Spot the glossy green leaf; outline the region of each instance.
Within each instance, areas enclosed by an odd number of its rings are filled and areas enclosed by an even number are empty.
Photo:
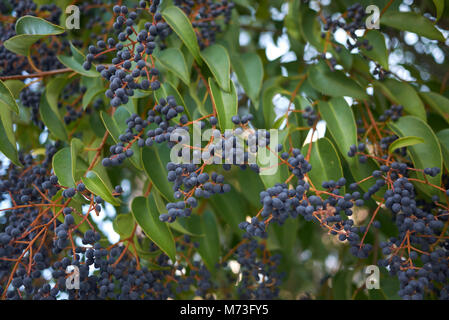
[[[123,106],[119,106],[116,110],[112,118],[107,113],[103,112],[100,113],[101,118],[106,128],[111,135],[111,136],[116,143],[120,142],[119,136],[126,131],[127,126],[126,121],[132,114]],[[133,165],[140,170],[142,169],[141,160],[141,150],[135,142],[130,149],[134,151],[133,157],[128,158]]]
[[[322,182],[331,180],[338,181],[343,175],[343,171],[337,151],[329,139],[324,137],[312,143],[309,163],[312,165],[312,170],[308,174],[309,177],[316,189],[323,190],[325,189],[321,187]],[[302,154],[304,155],[308,154],[309,144],[305,144],[302,149]]]
[[[187,116],[189,120],[193,120],[190,114],[190,112],[183,98],[175,86],[169,82],[167,80],[162,86],[167,96],[172,95],[175,99],[178,104],[184,107],[184,112]]]
[[[398,104],[402,105],[405,111],[411,115],[413,115],[425,121],[426,119],[426,112],[423,104],[417,92],[412,86],[407,83],[398,81],[393,79],[387,79],[381,82],[375,82],[374,87],[379,89],[392,100]]]
[[[115,142],[118,142],[119,141],[118,137],[121,133],[114,120],[110,115],[105,112],[101,111],[100,115],[104,125],[111,136]]]
[[[403,31],[407,31],[412,32],[424,37],[435,40],[444,41],[445,39],[441,32],[435,27],[431,21],[422,15],[414,12],[387,11],[382,16],[380,20],[381,24],[398,29]]]
[[[99,95],[105,92],[106,91],[100,78],[92,78],[88,77],[82,79],[85,80],[85,84],[87,88],[87,90],[83,96],[82,101],[82,105],[84,110],[88,107],[91,102]],[[135,97],[137,97],[137,92],[135,92]]]
[[[238,101],[237,92],[235,88],[234,83],[232,83],[230,93],[228,93],[219,88],[215,82],[209,77],[209,85],[212,92],[212,99],[215,104],[217,111],[218,124],[221,130],[231,129],[235,127],[231,120],[233,116],[237,115],[237,106]]]
[[[444,164],[448,170],[449,168],[449,129],[445,129],[440,131],[436,134],[437,136],[441,147]]]
[[[50,35],[56,35],[61,34],[66,31],[61,27],[53,24],[41,18],[32,16],[23,16],[18,19],[15,26],[16,35],[9,39],[2,44],[9,50],[17,54],[27,56],[29,53],[30,48],[34,43],[43,38]]]
[[[369,290],[368,291],[370,300],[387,300],[387,298],[385,294],[382,289],[371,289]]]
[[[434,110],[439,113],[446,122],[449,123],[449,99],[442,95],[434,92],[420,92],[420,95],[423,99],[427,105],[428,105]]]
[[[52,160],[54,173],[58,177],[58,181],[60,185],[67,187],[75,187],[75,182],[73,174],[72,164],[72,157],[71,148],[67,147],[60,150],[54,155]]]
[[[120,235],[121,239],[125,239],[131,236],[132,233],[134,229],[134,219],[132,214],[118,214],[113,221],[113,228],[115,232],[116,232]]]
[[[114,197],[111,190],[107,186],[97,173],[93,171],[87,172],[85,177],[82,177],[82,181],[85,185],[88,190],[94,194],[102,197],[102,199],[106,201],[115,206],[118,206],[120,203],[119,199]]]
[[[353,80],[349,78],[341,71],[331,71],[325,63],[319,63],[308,68],[308,79],[313,87],[314,88],[323,94],[334,97],[349,96],[358,99],[367,99],[368,97],[364,90]]]
[[[183,54],[180,49],[174,48],[167,48],[159,53],[156,57],[159,62],[166,68],[172,72],[183,81],[186,85],[190,85],[190,76],[186,61]]]
[[[444,0],[433,0],[434,4],[436,8],[436,13],[437,20],[441,18],[442,14],[443,14],[445,5],[444,4]]]
[[[16,34],[39,35],[43,35],[58,34],[64,32],[64,28],[53,24],[41,18],[33,16],[23,16],[18,19],[16,23],[15,28]]]
[[[300,30],[303,37],[305,39],[315,47],[319,50],[324,50],[324,40],[320,36],[320,28],[319,23],[317,19],[317,12],[311,9],[307,8],[301,8],[300,13],[299,19],[301,28]]]
[[[172,261],[175,261],[176,248],[173,236],[166,223],[160,221],[156,204],[152,195],[150,194],[148,198],[142,197],[138,197],[134,198],[131,205],[132,213],[136,222],[137,222],[147,236],[163,251],[167,254]]]
[[[221,89],[227,92],[231,91],[230,82],[230,59],[226,49],[223,46],[215,44],[208,47],[201,52],[201,56],[209,68]]]
[[[67,140],[68,138],[67,132],[64,124],[59,114],[54,112],[50,106],[46,98],[46,94],[43,94],[40,101],[40,105],[39,110],[43,123],[47,126],[49,130],[52,134],[60,139]]]
[[[270,87],[266,88],[263,92],[263,114],[265,122],[265,127],[270,129],[273,125],[274,127],[276,117],[275,108],[273,100],[276,95],[279,94],[283,94],[281,93],[288,94],[283,89],[275,85],[275,86]],[[282,119],[279,121],[283,121]]]
[[[5,107],[14,112],[19,115],[19,108],[17,104],[13,94],[3,81],[0,80],[0,107]]]
[[[13,130],[13,126],[11,117],[11,113],[9,109],[3,108],[0,105],[0,151],[13,163],[20,167],[22,165],[19,160],[15,137]]]
[[[168,224],[168,225],[171,229],[180,233],[185,234],[191,236],[204,236],[200,234],[195,234],[188,230],[187,229],[185,225],[186,224],[183,218],[177,218],[176,220]],[[166,207],[166,204],[161,194],[158,190],[153,190],[152,193],[158,210],[159,214],[167,213],[168,211]]]
[[[79,139],[74,137],[71,141],[70,147],[71,159],[71,170],[73,178],[76,182],[78,180],[84,172],[82,172],[82,174],[77,174],[77,159],[79,155],[83,150],[84,146],[83,142]]]
[[[231,120],[233,116],[237,114],[238,103],[238,99],[236,90],[233,82],[231,86],[231,91],[228,93],[219,88],[215,82],[209,77],[209,85],[211,89],[212,94],[212,98],[216,106],[218,122],[221,130],[232,129],[234,126]]]
[[[259,148],[257,155],[257,163],[260,169],[260,173],[259,174],[262,181],[266,188],[273,187],[277,183],[282,183],[288,178],[289,174],[288,169],[286,165],[280,165],[280,161],[276,152],[275,152],[277,144],[273,143],[273,135],[271,135],[270,140],[270,147],[271,151],[267,148]],[[279,142],[283,140],[280,138]]]
[[[382,33],[376,30],[372,29],[367,31],[364,37],[364,39],[369,41],[369,45],[373,48],[370,50],[366,50],[363,46],[361,50],[362,53],[373,60],[378,62],[385,70],[389,70],[388,57],[388,52],[386,46],[385,39]]]
[[[420,119],[412,116],[404,116],[394,123],[389,123],[391,128],[399,137],[414,136],[421,138],[425,141],[419,144],[408,147],[407,150],[413,162],[415,168],[422,169],[435,167],[442,168],[442,154],[439,142],[435,134],[429,126],[429,125]],[[441,181],[441,172],[434,177],[426,176],[424,179],[424,174],[421,172],[412,172],[410,176],[423,180],[427,179],[431,183],[435,185],[440,185]],[[430,196],[435,193],[435,189],[422,183],[415,183],[415,186],[425,193]]]
[[[7,80],[2,83],[9,89],[14,99],[18,99],[20,95],[20,92],[24,89],[26,85],[23,81],[19,80]]]
[[[68,81],[67,77],[61,77],[56,77],[50,80],[46,86],[45,94],[49,105],[55,114],[59,114],[58,101],[61,93]]]
[[[242,193],[238,192],[235,188],[231,188],[230,192],[216,196],[210,198],[210,203],[215,212],[219,217],[222,221],[226,221],[226,225],[228,225],[233,231],[236,235],[241,235],[243,232],[238,226],[241,222],[245,220],[246,215],[250,215],[250,211],[244,198],[243,197]],[[263,190],[263,188],[258,191],[259,192]]]
[[[348,270],[341,270],[336,273],[336,274],[332,279],[332,285],[333,299],[338,300],[346,300],[350,298],[351,296],[352,271]]]
[[[148,176],[153,183],[153,185],[166,199],[170,201],[174,201],[172,185],[167,179],[167,173],[165,162],[161,161],[160,152],[158,152],[162,149],[157,146],[143,148],[142,153],[142,159],[143,167]]]
[[[360,181],[368,176],[372,175],[373,170],[377,169],[377,165],[372,159],[368,159],[367,164],[360,164],[357,157],[349,157],[348,152],[351,146],[357,144],[357,135],[355,118],[352,110],[343,98],[333,98],[326,102],[321,100],[318,105],[322,119],[326,121],[326,127],[329,131],[337,148],[340,152],[349,166],[352,175],[356,181]],[[369,188],[370,182],[365,182],[359,185],[365,191]]]
[[[214,274],[217,270],[215,265],[219,262],[220,254],[220,249],[219,232],[216,219],[213,213],[209,211],[205,211],[201,216],[195,215],[189,217],[188,221],[189,229],[198,234],[202,234],[205,236],[196,238],[195,241],[199,243],[198,251],[204,262],[209,270]]]
[[[85,59],[84,55],[75,47],[71,43],[71,48],[72,56],[61,55],[57,56],[58,59],[62,64],[76,72],[87,77],[100,77],[100,73],[97,72],[93,66],[90,70],[85,70],[83,66]]]
[[[255,101],[259,100],[259,96],[262,85],[264,74],[264,70],[262,62],[258,54],[249,52],[242,55],[233,55],[231,60],[233,69],[237,76],[239,82],[245,91],[245,92],[251,100]]]
[[[388,150],[389,150],[389,153],[391,153],[395,150],[399,148],[401,148],[415,145],[420,143],[424,143],[424,139],[423,139],[419,137],[411,136],[406,136],[408,137],[403,137],[396,140],[391,143]]]
[[[146,259],[150,262],[154,261],[154,259],[158,257],[162,252],[160,249],[156,249],[155,251],[153,246],[152,248],[152,241],[147,237],[144,238],[139,241],[136,239],[138,235],[135,235],[134,241],[136,248],[137,253],[138,251],[139,257]],[[162,270],[163,266],[159,268]],[[131,212],[130,215],[133,217]],[[150,265],[153,266],[154,264]]]
[[[327,129],[330,131],[335,140],[340,151],[344,155],[348,153],[350,146],[357,143],[356,125],[353,111],[343,98],[334,98],[326,102],[320,101],[318,105],[321,116],[326,122]]]
[[[182,10],[177,7],[173,6],[169,6],[162,11],[162,15],[164,19],[170,26],[184,43],[191,53],[195,59],[197,63],[202,64],[201,56],[200,55],[200,51],[195,32],[188,18]]]

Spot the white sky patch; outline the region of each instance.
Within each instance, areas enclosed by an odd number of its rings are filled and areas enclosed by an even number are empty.
[[[245,46],[249,44],[251,39],[251,38],[248,32],[244,30],[240,30],[239,37],[239,42],[240,46]]]
[[[423,85],[420,87],[420,91],[423,92],[429,92],[431,91],[429,87],[425,85]]]
[[[436,63],[441,64],[444,62],[445,58],[445,56],[443,52],[438,46],[434,46],[432,49],[432,54],[436,62]]]
[[[131,184],[129,180],[127,179],[123,179],[125,180],[122,180],[121,184],[120,184],[123,190],[123,196],[128,196],[131,192]]]
[[[407,81],[411,81],[416,80],[411,76],[410,72],[403,67],[398,64],[401,63],[404,58],[404,54],[402,50],[395,50],[389,54],[389,64],[391,71],[401,78],[402,79]],[[419,43],[415,46],[419,45]]]
[[[288,52],[290,48],[290,43],[286,34],[279,37],[277,42],[275,45],[272,34],[273,33],[267,32],[261,34],[259,44],[263,48],[265,48],[267,58],[270,62],[282,56]]]
[[[304,49],[304,53],[303,60],[307,62],[311,60],[315,57],[317,56],[318,52],[315,47],[314,47],[308,43],[307,43]]]
[[[108,220],[107,217],[115,217],[116,213],[114,207],[108,203],[104,203],[106,204],[102,205],[102,209],[97,216],[94,210],[90,213],[92,219],[97,225],[100,230],[107,236],[109,241],[113,243],[117,242],[121,237],[114,231],[112,221]],[[88,209],[89,209],[89,205],[83,205],[83,214],[86,214]]]
[[[444,38],[445,38],[445,45],[448,46],[449,46],[449,31],[445,30],[442,29],[435,25],[436,28],[442,33]]]
[[[352,97],[346,96],[344,96],[345,101],[346,101],[349,106],[352,106],[353,102],[354,101]]]
[[[106,202],[104,205],[106,214],[109,218],[114,218],[116,215],[116,211],[114,207],[110,204]]]
[[[365,31],[366,30],[360,29],[359,29],[355,31],[356,36],[358,37],[362,37],[364,35]]]
[[[102,210],[98,213],[98,217],[97,214],[93,209],[90,213],[92,219],[96,224],[101,223],[104,219],[106,215],[105,210],[104,211],[102,207]],[[90,205],[86,205],[88,204],[82,206],[82,210],[84,215],[87,214],[90,207]]]
[[[186,273],[186,269],[184,268],[180,270],[176,269],[175,273],[177,276],[181,276],[185,274]]]
[[[313,130],[314,129],[310,129],[306,138],[303,145],[304,146],[310,143],[310,141],[314,142],[321,138],[322,138],[325,136],[326,128],[326,122],[323,120],[321,120],[317,123],[315,132],[314,133]],[[312,132],[313,132],[313,136],[312,137]]]
[[[312,254],[310,250],[306,250],[302,252],[301,252],[299,256],[299,260],[303,262],[309,260],[311,258]]]
[[[399,65],[390,65],[390,67],[391,71],[397,75],[400,79],[407,81],[415,81],[416,79],[412,77],[410,72],[406,69],[403,67]]]
[[[46,127],[45,130],[41,132],[41,134],[39,136],[39,140],[40,144],[44,144],[48,137],[48,130]]]
[[[273,97],[272,101],[274,106],[274,110],[276,115],[275,121],[277,121],[279,118],[284,117],[288,110],[290,104],[290,100],[286,97],[281,95],[282,94],[277,94]],[[286,118],[281,124],[279,128],[281,130],[285,127],[286,123]],[[293,111],[295,108],[294,104],[292,103],[290,107],[290,111],[288,113],[290,114],[292,109]]]
[[[281,66],[281,73],[283,77],[288,77],[288,73],[287,69],[283,66]]]
[[[82,239],[80,237],[76,237],[75,240],[75,244],[80,247],[85,247],[87,246],[82,243]]]
[[[297,59],[296,53],[292,51],[290,51],[286,53],[281,57],[281,63],[286,63],[296,61]]]
[[[343,45],[345,45],[348,38],[347,33],[341,28],[339,28],[335,31],[334,36],[335,41]]]
[[[115,232],[113,228],[113,224],[112,221],[107,220],[102,223],[101,230],[107,235],[108,239],[111,243],[115,243],[119,241],[120,239],[120,235]]]
[[[290,102],[288,98],[280,94],[276,94],[273,98],[272,101],[275,106],[275,111],[278,119],[280,116],[284,116],[289,106]],[[293,107],[290,108],[293,109]]]
[[[325,260],[325,265],[327,272],[331,272],[337,269],[339,260],[337,255],[333,254],[330,254]]]
[[[40,86],[41,80],[38,79],[40,78],[28,78],[24,80],[24,83],[27,85],[32,82],[33,82],[32,84],[28,86],[31,91],[36,91],[38,90]],[[25,71],[22,71],[22,75],[29,75],[29,73]],[[40,81],[37,81],[38,80]],[[37,82],[34,82],[35,81]]]
[[[313,10],[318,11],[320,8],[320,1],[314,0],[313,0],[309,2],[309,8]]]
[[[43,270],[42,274],[45,280],[46,278],[47,282],[49,280],[52,278],[52,274],[50,270],[48,269],[44,269],[46,270]]]
[[[271,16],[273,20],[278,21],[283,21],[288,12],[288,3],[283,3],[280,11],[276,8],[272,7],[270,9]]]
[[[240,272],[240,264],[235,260],[230,260],[228,264],[228,265],[233,273],[236,274]]]
[[[406,31],[404,34],[404,40],[407,44],[411,46],[416,44],[419,40],[419,36],[415,33],[409,32]]]
[[[411,10],[410,6],[404,3],[403,3],[399,5],[399,11],[404,12],[410,12]]]

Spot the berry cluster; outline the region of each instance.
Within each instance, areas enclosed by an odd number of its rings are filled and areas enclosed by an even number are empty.
[[[237,261],[240,265],[240,272],[242,276],[237,289],[240,299],[248,299],[265,300],[278,298],[279,292],[279,287],[285,275],[285,274],[277,272],[281,257],[278,253],[267,258],[265,254],[261,260],[260,255],[267,252],[265,245],[261,244],[254,240],[251,240],[240,245],[235,254]]]
[[[84,235],[83,241],[89,246],[83,247],[77,247],[74,252],[51,264],[50,256],[44,251],[34,254],[34,263],[37,269],[30,274],[21,264],[17,270],[11,286],[16,289],[8,291],[6,295],[8,299],[17,299],[29,297],[35,300],[55,300],[65,295],[71,300],[91,300],[106,299],[129,300],[163,300],[174,297],[174,293],[180,293],[191,290],[191,286],[197,287],[195,294],[199,296],[205,296],[211,286],[209,281],[210,274],[201,263],[195,262],[190,273],[186,275],[178,275],[173,272],[182,270],[184,266],[173,267],[165,254],[158,255],[156,263],[160,266],[160,270],[151,270],[146,266],[141,266],[139,261],[128,254],[123,246],[115,246],[104,249],[98,241],[100,235],[89,229]],[[79,281],[79,287],[68,288],[67,276],[72,273],[68,271],[76,267],[78,269],[76,277]],[[42,277],[42,270],[51,270],[51,279],[56,283],[53,287],[48,283],[39,284],[38,279]],[[96,274],[91,274],[90,269],[96,269]],[[58,234],[62,234],[64,229],[60,229]]]
[[[373,75],[378,77],[379,80],[384,80],[387,76],[391,74],[391,72],[387,70],[386,70],[379,64],[377,62],[373,71]]]
[[[389,109],[385,110],[383,114],[380,117],[379,115],[378,121],[383,122],[388,121],[386,120],[391,119],[393,121],[397,121],[403,114],[403,106],[401,105],[392,105]]]
[[[167,163],[168,177],[168,181],[173,182],[174,197],[177,199],[185,198],[184,199],[174,203],[168,203],[166,207],[168,213],[160,215],[161,221],[168,222],[174,222],[177,217],[186,217],[190,216],[192,209],[196,207],[198,203],[196,198],[202,197],[204,198],[208,198],[214,194],[229,192],[231,189],[229,185],[224,183],[224,177],[212,171],[211,175],[204,172],[194,164],[176,164],[172,162]]]
[[[182,9],[191,20],[197,36],[197,39],[201,49],[215,43],[216,38],[216,34],[223,30],[218,21],[220,17],[223,17],[223,23],[227,25],[230,21],[233,9],[235,5],[232,1],[222,0],[216,2],[209,0],[194,1],[188,0],[175,0],[174,4]]]
[[[350,52],[351,51],[356,48],[364,48],[369,51],[372,50],[372,46],[369,44],[368,40],[360,40],[356,33],[357,30],[365,28],[365,16],[366,16],[364,7],[359,3],[352,4],[343,15],[337,19],[334,19],[330,16],[325,17],[324,20],[323,31],[330,32],[334,33],[338,28],[342,28],[349,36],[346,43],[348,48]],[[324,39],[325,33],[321,35]],[[339,46],[335,47],[339,49]]]
[[[19,18],[26,15],[37,16],[41,17],[55,24],[59,24],[60,16],[62,11],[54,4],[49,4],[43,5],[38,8],[36,4],[30,0],[15,0],[9,2],[9,6],[2,9],[2,14],[15,18],[11,21],[5,18],[5,22],[0,22],[0,41],[1,43],[16,35],[15,30],[15,22]],[[42,41],[37,41],[36,54],[31,55],[32,62],[39,69],[45,71],[64,67],[59,61],[56,56],[62,53],[69,47],[69,43],[67,39],[62,39],[62,41],[58,41],[48,44]],[[7,50],[4,46],[0,46],[0,75],[4,76],[17,74],[17,70],[25,70],[29,72],[35,71],[25,57],[16,54]]]
[[[191,291],[193,286],[195,296],[206,297],[212,287],[210,274],[203,264],[197,261],[190,265],[188,274],[183,271],[187,266],[173,264],[165,254],[155,254],[159,251],[153,243],[148,248],[160,270],[149,270],[145,261],[141,261],[121,242],[106,248],[101,245],[101,234],[93,228],[86,216],[81,215],[81,221],[85,221],[91,226],[83,232],[77,219],[80,212],[68,205],[77,194],[91,201],[90,207],[98,212],[103,201],[101,197],[90,194],[83,183],[78,183],[76,188],[66,188],[58,184],[58,178],[54,175],[48,175],[53,156],[57,150],[57,146],[48,145],[46,156],[38,165],[31,155],[19,157],[24,167],[19,168],[12,164],[1,180],[0,189],[3,200],[6,192],[15,206],[6,212],[6,219],[0,220],[0,278],[1,282],[0,293],[5,299],[21,299],[52,300],[64,298],[73,299],[161,299],[173,298],[177,294]],[[67,288],[69,271],[69,266],[78,270],[75,278],[79,280],[79,287]],[[56,206],[55,211],[51,210],[40,211],[40,205],[53,206],[49,199],[53,199],[61,194],[64,205]],[[182,251],[198,245],[185,236],[183,247],[177,248]],[[124,190],[116,186],[113,195],[118,196]],[[81,240],[82,246],[75,245],[76,239]],[[30,252],[27,256],[23,257],[23,252]],[[139,237],[134,240],[140,242]]]
[[[127,158],[131,157],[134,153],[131,147],[136,141],[139,147],[152,146],[154,142],[158,143],[169,142],[169,146],[174,145],[170,140],[171,133],[178,128],[182,128],[188,131],[188,127],[182,127],[178,124],[171,126],[170,123],[182,113],[184,112],[184,107],[177,104],[174,96],[169,96],[165,99],[160,99],[159,103],[152,109],[148,111],[147,116],[145,120],[136,114],[132,114],[131,117],[126,120],[127,128],[125,132],[119,136],[120,142],[116,145],[111,145],[110,150],[112,157],[104,158],[102,162],[104,166],[116,166],[122,163]],[[180,124],[187,123],[188,119],[186,115],[181,115],[179,118]],[[157,128],[152,128],[145,132],[145,129],[151,125],[157,125]]]
[[[300,212],[298,208],[300,208],[302,204],[303,195],[309,187],[308,183],[304,181],[305,174],[311,170],[311,166],[302,154],[299,149],[292,149],[292,156],[286,152],[282,153],[281,157],[288,165],[290,172],[299,179],[296,189],[290,189],[286,183],[282,184],[277,184],[273,187],[261,192],[260,195],[260,202],[264,205],[260,213],[262,220],[260,221],[257,216],[253,217],[250,222],[245,221],[240,223],[239,227],[245,230],[249,236],[267,237],[266,226],[272,222],[276,222],[282,225],[289,216],[296,218]],[[278,152],[281,150],[279,146]]]
[[[77,82],[71,82],[64,88],[63,93],[61,97],[63,101],[68,101],[72,95],[80,98],[74,100],[69,104],[65,106],[66,111],[63,119],[65,124],[68,125],[71,123],[76,121],[84,116],[84,112],[88,114],[91,112],[91,107],[86,107],[85,111],[79,103],[87,90],[86,86],[82,86]],[[64,103],[60,102],[58,104],[58,108],[62,108]]]
[[[307,125],[309,126],[313,126],[319,117],[318,116],[315,110],[315,109],[312,108],[312,106],[307,106],[302,114],[303,118],[307,121]]]
[[[30,109],[30,114],[32,122],[40,129],[44,129],[44,125],[40,119],[39,108],[42,94],[40,89],[32,90],[28,87],[20,92],[19,98],[23,106]]]
[[[162,21],[162,15],[156,12],[160,1],[152,0],[149,9],[153,17],[153,22],[147,22],[142,30],[138,34],[135,28],[138,15],[137,11],[130,11],[127,6],[114,6],[113,11],[116,17],[113,27],[116,32],[117,36],[108,38],[107,41],[99,40],[97,46],[89,45],[89,52],[86,56],[86,60],[82,66],[87,70],[91,69],[94,60],[110,52],[115,52],[115,56],[111,61],[113,66],[101,65],[96,66],[96,70],[101,73],[102,77],[109,81],[109,88],[105,94],[111,101],[112,107],[117,107],[122,104],[126,104],[136,89],[146,90],[150,89],[154,91],[160,89],[160,83],[158,80],[159,71],[155,67],[152,56],[158,38],[164,38],[169,34],[170,30],[167,24]],[[142,0],[139,4],[141,10],[145,10],[147,2]]]

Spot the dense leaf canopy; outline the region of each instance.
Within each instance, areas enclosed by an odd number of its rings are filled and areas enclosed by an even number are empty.
[[[1,163],[0,198],[0,294],[2,299],[271,299],[449,299],[449,59],[449,5],[447,1],[389,0],[368,1],[332,0],[205,0],[81,1],[13,0],[0,3],[0,141]],[[366,267],[379,266],[379,279],[373,283],[367,281]],[[181,155],[189,157],[190,163],[177,163]],[[79,18],[79,29],[68,23]]]

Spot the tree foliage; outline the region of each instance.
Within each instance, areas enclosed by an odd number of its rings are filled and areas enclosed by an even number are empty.
[[[0,213],[0,294],[3,299],[189,299],[196,297],[220,299],[449,299],[449,180],[449,114],[448,63],[449,5],[443,0],[425,1],[375,0],[379,17],[366,10],[371,1],[331,1],[269,0],[199,1],[178,0],[124,1],[98,0],[86,2],[16,0],[0,4],[0,151],[3,156],[0,187],[2,206]],[[200,163],[179,164],[173,158],[182,153],[183,140],[174,133],[190,136],[211,128],[213,134],[196,146],[188,142],[187,154]],[[367,289],[365,267],[376,264],[380,269],[379,289]],[[69,29],[66,23],[70,3],[79,6],[80,29]],[[68,266],[78,267],[80,288],[69,288],[66,279]],[[239,142],[224,131],[229,130],[248,139],[239,150]],[[223,139],[213,151],[213,137]],[[267,159],[276,160],[275,166],[266,166]],[[218,157],[220,164],[207,161]]]

